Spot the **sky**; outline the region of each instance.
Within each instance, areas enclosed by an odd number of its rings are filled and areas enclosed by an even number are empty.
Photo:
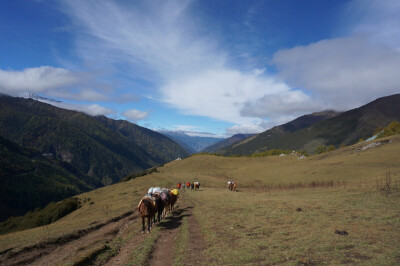
[[[361,106],[377,98],[400,93],[400,1],[394,0],[247,0],[149,0],[5,0],[0,2],[0,93],[16,96],[30,93],[60,101],[57,106],[96,115],[103,115],[115,119],[123,119],[154,130],[183,130],[210,133],[225,137],[240,133],[258,133],[306,114],[324,110],[344,111]]]

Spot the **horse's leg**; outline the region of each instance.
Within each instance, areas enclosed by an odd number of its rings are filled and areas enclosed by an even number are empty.
[[[142,216],[142,233],[146,232],[145,231],[145,217]]]
[[[147,218],[148,220],[147,219],[148,223],[148,228],[147,233],[150,233],[151,227],[151,216]]]

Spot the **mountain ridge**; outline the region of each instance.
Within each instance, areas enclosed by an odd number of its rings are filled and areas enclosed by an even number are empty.
[[[356,143],[360,139],[370,137],[377,128],[387,126],[391,121],[400,121],[400,94],[396,94],[379,98],[365,105],[326,118],[309,125],[304,124],[296,128],[292,128],[286,124],[278,126],[254,136],[253,139],[239,142],[219,151],[222,155],[227,155],[238,154],[247,155],[272,149],[281,149],[304,150],[312,153],[318,145],[333,145],[337,147],[341,145],[348,145]],[[292,124],[301,117],[289,122]]]

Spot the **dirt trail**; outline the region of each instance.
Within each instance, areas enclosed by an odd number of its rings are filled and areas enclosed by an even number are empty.
[[[188,216],[187,212],[187,208],[179,209],[173,212],[172,216],[168,217],[166,222],[160,224],[161,228],[158,238],[153,248],[149,261],[149,265],[161,266],[162,265],[172,265],[173,263],[174,242],[175,238],[180,231],[180,225],[181,227],[183,217]]]
[[[59,243],[41,245],[9,256],[5,254],[0,257],[0,265],[62,265],[74,263],[101,265],[126,265],[132,261],[132,253],[141,245],[147,234],[143,235],[134,223],[139,224],[139,214],[135,211],[125,217],[113,222],[111,221],[105,225],[82,234],[73,239]],[[206,247],[204,239],[199,229],[197,221],[192,212],[195,207],[194,201],[184,195],[179,202],[176,210],[156,226],[160,227],[156,241],[149,256],[148,265],[173,265],[174,259],[175,237],[179,234],[184,216],[188,224],[189,236],[188,241],[185,245],[187,253],[183,261],[185,265],[200,265],[203,261],[203,251]],[[100,260],[98,255],[105,251],[108,247],[109,243],[120,236],[125,239],[129,238],[125,244],[119,248],[119,253],[108,261]]]
[[[177,235],[181,230],[182,218],[187,217],[189,233],[188,241],[185,246],[187,257],[186,255],[183,261],[183,265],[200,265],[204,262],[203,251],[207,247],[196,219],[192,211],[195,206],[194,201],[184,196],[180,203],[181,206],[173,214],[168,222],[162,225],[164,227],[161,231],[157,241],[150,256],[149,265],[173,265],[173,255],[175,244],[175,239]]]
[[[46,244],[38,245],[16,254],[7,254],[0,260],[0,264],[13,265],[46,265],[67,264],[69,259],[79,257],[79,253],[91,248],[99,243],[104,243],[110,240],[122,231],[126,229],[133,220],[137,219],[138,214],[135,212],[130,214],[130,215],[116,221],[111,221],[98,229],[90,231],[87,233],[82,232],[81,234],[68,241],[61,243]]]
[[[206,263],[204,255],[204,251],[207,246],[203,236],[201,232],[200,227],[195,216],[193,214],[190,208],[190,214],[187,219],[188,223],[189,235],[188,242],[186,247],[186,251],[187,257],[186,255],[183,261],[183,265],[201,265]],[[188,200],[188,203],[192,206],[197,206],[192,200]]]

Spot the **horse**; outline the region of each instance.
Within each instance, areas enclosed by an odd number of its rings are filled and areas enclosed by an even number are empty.
[[[171,201],[172,201],[172,197],[169,190],[165,189],[164,191],[164,188],[160,195],[160,197],[162,201],[164,204],[164,208],[162,213],[162,217],[165,217],[167,213],[170,209]]]
[[[237,183],[235,182],[233,182],[232,189],[232,191],[236,191],[237,185]]]
[[[155,199],[157,211],[154,215],[154,224],[156,221],[160,222],[163,211],[165,207],[165,203],[161,197],[161,194],[159,193],[154,193],[153,196]]]
[[[229,181],[228,184],[228,189],[231,191],[236,191],[237,185],[237,183],[233,181]]]
[[[147,218],[147,233],[149,233],[151,228],[152,223],[152,219],[157,211],[157,207],[155,201],[150,197],[152,196],[145,195],[141,200],[138,205],[138,210],[142,218],[142,233],[146,232],[145,231],[145,218]]]
[[[175,204],[177,200],[179,193],[179,191],[177,190],[172,190],[171,192],[170,190],[171,202],[170,200],[169,212],[172,212]]]
[[[195,182],[194,184],[194,188],[195,190],[200,188],[200,183],[199,182]]]

